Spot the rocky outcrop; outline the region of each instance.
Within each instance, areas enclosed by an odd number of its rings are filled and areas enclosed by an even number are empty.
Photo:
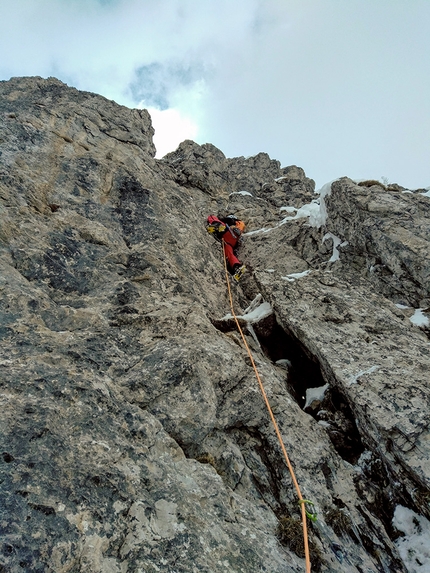
[[[330,195],[327,200],[327,210],[332,232],[348,242],[348,248],[343,252],[348,253],[345,262],[352,259],[355,272],[364,274],[378,292],[393,301],[404,305],[428,307],[430,303],[430,267],[428,263],[430,259],[429,227],[430,207],[429,198],[419,193],[412,193],[406,190],[388,189],[374,185],[369,188],[356,185],[350,180],[344,179],[333,183]]]
[[[150,119],[146,111],[126,109],[101,97],[72,89],[55,79],[19,78],[0,83],[0,272],[1,527],[0,570],[13,571],[122,573],[135,571],[212,572],[305,571],[301,546],[293,543],[293,525],[300,522],[299,506],[246,352],[231,320],[220,248],[204,230],[205,217],[211,212],[236,212],[249,226],[240,253],[249,270],[234,292],[234,300],[305,497],[314,502],[319,518],[310,528],[313,570],[330,572],[407,571],[396,546],[400,533],[392,523],[395,506],[402,505],[429,519],[429,343],[425,317],[429,303],[429,197],[395,188],[363,187],[344,177],[319,197],[301,167],[283,167],[263,153],[251,158],[228,159],[216,147],[187,141],[161,160],[155,160]],[[255,320],[248,317],[263,301],[272,307]],[[410,322],[418,307],[422,321]]]

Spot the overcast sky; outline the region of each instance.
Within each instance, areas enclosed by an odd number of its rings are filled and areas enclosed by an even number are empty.
[[[299,164],[319,186],[340,176],[381,179],[411,188],[430,187],[430,0],[0,0],[0,79],[26,75],[54,76],[76,88],[96,92],[127,106],[148,108],[153,118],[158,157],[175,148],[187,137],[200,143],[211,142],[229,157],[253,155],[263,150],[284,166]]]

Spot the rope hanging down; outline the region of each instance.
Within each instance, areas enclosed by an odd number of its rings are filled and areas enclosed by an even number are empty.
[[[303,530],[304,546],[306,569],[306,573],[310,573],[311,569],[306,516],[313,520],[315,519],[314,514],[310,513],[306,510],[306,503],[313,505],[312,503],[304,499],[303,497],[292,466],[290,461],[278,426],[264,388],[263,384],[256,366],[250,349],[235,313],[228,272],[226,256],[224,246],[224,241],[222,241],[223,247],[223,254],[225,273],[227,283],[231,312],[248,353],[251,363],[255,372],[258,383],[276,434],[294,485],[298,496],[301,510]]]

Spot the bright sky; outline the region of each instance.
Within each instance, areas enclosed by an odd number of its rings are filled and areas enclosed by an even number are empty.
[[[430,187],[430,0],[0,0],[0,79],[26,75],[54,76],[76,88],[98,93],[129,107],[147,107],[152,115],[158,157],[175,148],[184,139],[213,143],[229,157],[266,152],[284,166],[299,165],[319,186],[344,174],[354,179],[379,178],[411,188]]]

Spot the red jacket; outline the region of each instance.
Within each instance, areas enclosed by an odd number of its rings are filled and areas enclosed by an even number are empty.
[[[224,251],[230,272],[233,272],[237,266],[241,266],[241,263],[234,253],[234,250],[245,227],[244,222],[238,219],[230,217],[223,218],[219,218],[213,215],[209,215],[207,219],[207,231],[214,235],[217,240],[222,241],[224,247]],[[229,224],[233,221],[233,225]]]

